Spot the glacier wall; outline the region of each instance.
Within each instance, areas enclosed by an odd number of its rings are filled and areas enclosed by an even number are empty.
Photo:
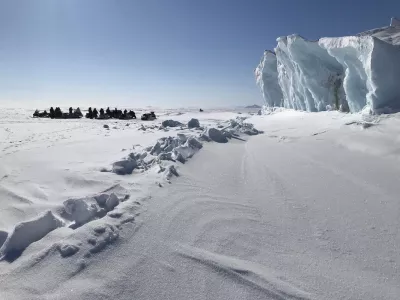
[[[324,38],[319,41],[319,45],[323,48],[342,65],[345,72],[343,87],[350,107],[350,111],[355,112],[362,110],[366,105],[374,112],[378,112],[386,110],[400,110],[400,46],[393,45],[380,40],[372,36],[363,36],[361,37]]]
[[[330,108],[353,112],[358,112],[367,108],[372,112],[393,111],[400,111],[400,46],[393,42],[390,36],[397,37],[400,31],[400,27],[390,26],[354,36],[335,38],[322,38],[318,41],[309,41],[298,35],[291,35],[277,38],[277,47],[273,51],[265,51],[263,56],[255,71],[256,81],[261,89],[265,102],[266,107],[282,107],[313,112],[326,110]]]
[[[263,94],[264,99],[268,107],[277,107],[282,106],[282,102],[283,98],[282,91],[278,83],[277,59],[275,53],[271,51],[266,50],[260,62],[255,71],[256,79],[257,84],[259,85]]]

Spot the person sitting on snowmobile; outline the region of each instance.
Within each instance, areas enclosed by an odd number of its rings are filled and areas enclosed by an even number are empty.
[[[88,112],[86,115],[86,119],[87,118],[93,119],[93,114],[92,109],[93,108],[89,107]]]
[[[53,107],[51,107],[50,110],[50,118],[53,119],[55,118],[55,112]]]
[[[136,118],[136,116],[134,111],[130,110],[128,114],[132,117],[131,118],[137,119]]]
[[[94,108],[93,113],[93,118],[97,119],[98,117],[98,112],[96,108]]]

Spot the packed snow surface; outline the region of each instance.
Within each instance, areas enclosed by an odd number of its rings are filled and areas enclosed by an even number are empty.
[[[267,115],[256,115],[256,112],[212,111],[199,113],[189,110],[156,112],[159,119],[152,121],[49,120],[31,119],[21,110],[4,110],[0,120],[0,240],[2,255],[8,254],[0,263],[0,300],[123,299],[381,299],[398,300],[400,293],[400,212],[399,191],[400,115],[369,116],[336,112],[309,113],[290,110],[278,110]],[[115,162],[134,161],[135,168],[125,173],[115,172]],[[162,126],[165,119],[181,122],[178,127]],[[192,119],[199,120],[199,127],[189,128],[188,123]]]
[[[266,51],[255,71],[256,80],[261,89],[267,107],[282,107],[313,112],[334,109],[345,111],[357,112],[364,110],[374,112],[388,112],[400,110],[400,87],[398,83],[400,76],[400,28],[395,18],[389,27],[380,28],[364,32],[356,36],[333,38],[322,38],[318,41],[309,41],[298,35],[292,35],[277,38],[277,47],[273,51]]]

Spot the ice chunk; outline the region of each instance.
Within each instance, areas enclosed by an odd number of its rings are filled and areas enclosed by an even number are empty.
[[[54,216],[51,211],[47,211],[47,212],[43,214],[32,220],[19,223],[14,229],[8,236],[6,240],[0,249],[0,257],[5,258],[12,256],[16,256],[20,253],[31,244],[41,239],[50,232],[59,227],[63,226],[63,222]]]
[[[151,155],[156,155],[160,154],[161,150],[161,146],[160,142],[156,142],[156,143],[152,148],[150,152]]]
[[[182,125],[183,124],[178,121],[172,120],[165,120],[162,122],[162,126],[165,127],[177,127]]]
[[[105,207],[106,205],[107,210],[109,210],[109,211],[113,209],[119,204],[119,200],[117,196],[113,193],[111,193],[109,197],[106,201]]]
[[[196,128],[200,127],[200,123],[198,119],[192,118],[188,123],[188,128]]]
[[[73,255],[78,252],[80,248],[78,246],[70,244],[60,244],[58,247],[58,249],[62,257],[68,257]]]
[[[68,199],[63,203],[64,205],[65,210],[79,226],[86,223],[94,218],[98,212],[98,207],[93,203],[87,203],[90,201],[85,201],[85,199]]]
[[[208,128],[205,133],[206,136],[211,140],[215,142],[222,143],[227,143],[228,141],[228,140],[223,134],[221,131],[215,128]]]
[[[3,245],[6,240],[8,236],[8,233],[5,231],[0,230],[0,247]]]
[[[109,197],[109,195],[107,194],[102,194],[98,195],[94,197],[100,207],[104,207],[106,203],[106,201]]]
[[[137,163],[135,160],[129,159],[125,159],[127,160],[116,161],[118,162],[113,163],[113,167],[112,172],[113,172],[119,175],[123,175],[132,174],[133,170],[137,167]]]
[[[400,27],[400,20],[394,17],[392,17],[391,20],[390,26],[396,27]]]

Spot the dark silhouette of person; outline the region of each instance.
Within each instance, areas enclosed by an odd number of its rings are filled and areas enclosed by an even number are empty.
[[[153,111],[150,113],[150,117],[155,119],[156,117],[155,113]]]
[[[106,112],[107,115],[109,115],[109,117],[112,117],[112,115],[109,107],[107,107]]]
[[[53,107],[51,107],[50,110],[50,118],[53,118],[51,119],[55,118],[55,112]]]
[[[93,108],[89,107],[87,115],[88,118],[93,119],[93,114],[92,109]]]
[[[93,112],[93,116],[94,118],[98,118],[98,112],[96,108],[94,108]]]
[[[62,117],[62,113],[60,107],[56,107],[54,114],[55,114],[55,118],[61,118]]]
[[[100,117],[104,118],[104,110],[102,107],[99,112],[100,113]]]
[[[73,113],[73,108],[71,106],[69,109],[69,114],[72,115]]]
[[[78,106],[74,113],[76,117],[82,117],[83,115],[79,107]]]

